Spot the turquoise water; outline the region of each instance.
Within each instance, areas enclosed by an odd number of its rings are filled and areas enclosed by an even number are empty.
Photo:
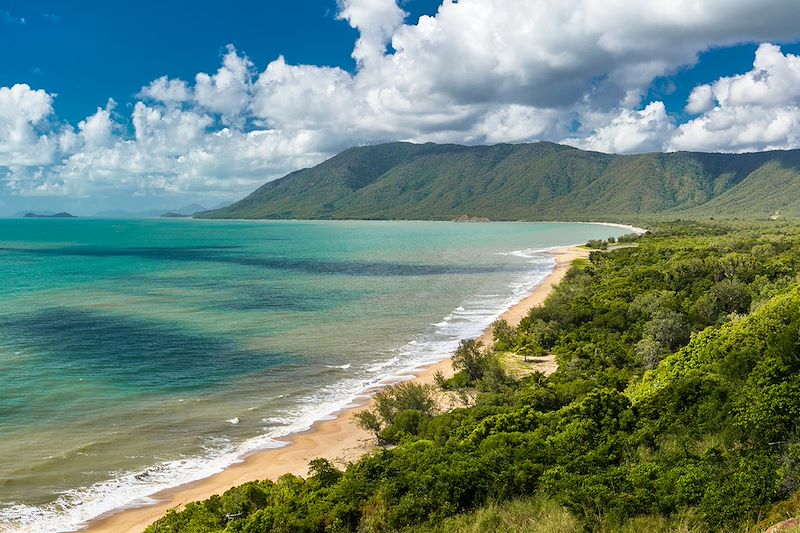
[[[279,445],[274,439],[299,430],[347,405],[365,389],[447,356],[460,338],[476,336],[506,308],[520,299],[552,269],[553,261],[542,249],[627,233],[621,228],[582,224],[383,222],[232,222],[181,220],[113,221],[108,220],[0,220],[0,531],[64,531],[111,509],[136,502],[161,489],[206,476],[230,464],[249,450]]]

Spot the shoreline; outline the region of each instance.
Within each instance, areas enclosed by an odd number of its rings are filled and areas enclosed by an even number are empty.
[[[265,219],[209,218],[179,217],[166,220],[185,220],[223,222],[338,222],[430,222],[453,223],[453,220],[407,219]],[[489,220],[481,223],[516,223],[539,224],[584,224],[610,226],[629,230],[633,233],[642,234],[646,233],[648,229],[627,224],[597,221],[545,220]],[[90,219],[93,217],[83,217]],[[159,217],[158,219],[165,220]]]
[[[596,224],[609,226],[616,227],[629,230],[634,233],[641,235],[647,232],[646,229],[631,225],[618,223],[595,222],[591,222],[591,224]]]
[[[366,392],[349,406],[333,414],[334,418],[315,422],[309,429],[280,439],[281,447],[255,451],[243,457],[242,460],[207,478],[161,491],[149,497],[150,504],[120,508],[90,520],[79,531],[85,533],[111,533],[140,532],[171,509],[181,508],[190,502],[205,499],[247,482],[262,479],[275,479],[287,473],[306,477],[309,461],[318,457],[327,458],[340,467],[378,448],[374,437],[356,424],[353,414],[371,405],[373,394],[382,387],[377,387]],[[567,246],[547,250],[557,263],[545,279],[533,289],[531,293],[500,315],[512,326],[518,324],[531,308],[542,302],[562,279],[575,259],[588,257],[589,251],[575,246]],[[436,372],[452,375],[450,358],[446,357],[437,363],[414,371],[409,381],[423,384],[433,383]],[[478,338],[489,346],[493,340],[490,326]],[[541,369],[547,373],[552,373],[552,365]]]
[[[548,221],[544,223],[559,223],[582,224],[598,225],[609,226],[628,230],[632,233],[636,234],[641,235],[645,234],[648,230],[640,227],[627,224],[607,222],[587,221]]]

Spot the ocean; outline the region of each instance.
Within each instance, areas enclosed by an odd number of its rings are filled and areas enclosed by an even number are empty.
[[[275,439],[302,430],[344,408],[368,388],[408,376],[412,370],[446,358],[461,338],[476,337],[506,309],[527,295],[555,266],[546,249],[629,232],[619,227],[589,224],[336,221],[212,221],[186,220],[0,219],[0,531],[50,532],[75,530],[87,520],[122,506],[141,503],[157,491],[208,476],[230,465],[250,451],[283,445]]]

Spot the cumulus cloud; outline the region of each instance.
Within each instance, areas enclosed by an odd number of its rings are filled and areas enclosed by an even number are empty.
[[[210,111],[221,115],[223,122],[228,125],[232,124],[241,126],[243,115],[249,103],[250,85],[254,66],[247,57],[239,55],[233,46],[229,45],[223,60],[223,64],[214,75],[203,73],[198,73],[195,78],[194,94],[197,103]]]
[[[634,153],[660,151],[664,149],[664,144],[674,131],[675,127],[673,120],[667,115],[663,102],[657,101],[649,104],[641,111],[626,109],[620,110],[616,115],[609,118],[603,117],[605,125],[598,126],[591,135],[583,138],[566,139],[566,143],[585,149],[610,153]]]
[[[700,50],[743,42],[776,41],[800,38],[800,3],[781,0],[678,0],[656,3],[633,0],[445,0],[434,16],[424,16],[411,25],[396,0],[339,0],[339,17],[359,32],[352,54],[358,66],[354,74],[340,68],[289,64],[282,56],[259,65],[230,44],[223,52],[219,69],[184,80],[163,76],[143,85],[128,117],[117,116],[112,102],[74,126],[59,121],[53,112],[53,95],[22,84],[0,89],[0,177],[19,194],[91,195],[99,191],[124,190],[131,194],[200,193],[238,195],[296,168],[312,165],[348,146],[395,140],[483,143],[553,140],[607,152],[636,152],[665,149],[755,149],[796,144],[797,107],[800,96],[797,59],[768,44],[759,48],[752,72],[696,87],[685,108],[694,118],[678,127],[661,102],[644,103],[641,99],[654,79],[694,63]]]
[[[752,70],[744,75],[722,78],[714,83],[713,89],[714,97],[722,107],[754,105],[765,106],[792,105],[800,103],[800,59],[794,55],[784,55],[778,46],[764,42],[757,49]]]
[[[52,112],[52,97],[43,90],[33,90],[26,84],[17,84],[10,88],[6,87],[0,87],[0,118],[7,120],[13,120],[19,117],[33,124],[37,123]]]
[[[11,87],[0,87],[0,167],[17,167],[48,164],[52,159],[54,148],[52,139],[46,134],[38,133],[36,128],[52,113],[52,97],[44,90],[34,90],[26,84],[17,84]]]
[[[98,108],[95,114],[82,121],[78,124],[78,128],[85,147],[91,150],[107,147],[113,142],[112,131],[114,126],[111,117],[111,113],[116,103],[110,99],[105,108]]]
[[[552,134],[559,131],[565,134],[568,126],[561,113],[552,109],[540,109],[528,106],[511,104],[497,107],[486,111],[471,129],[468,135],[460,140],[470,143],[484,143],[493,144],[513,140],[518,142],[523,141],[532,141],[542,138],[547,133]]]
[[[402,25],[406,14],[397,4],[394,0],[338,0],[339,10],[338,18],[348,21],[351,27],[358,30],[360,34],[355,46],[352,56],[362,67],[371,61],[377,60],[383,57],[387,44],[396,30]]]
[[[796,26],[790,18],[800,15],[800,5],[782,0],[768,0],[756,3],[746,0],[678,0],[657,3],[634,0],[610,0],[606,2],[578,0],[463,0],[444,2],[435,17],[423,17],[417,25],[401,26],[393,36],[392,44],[397,53],[386,57],[396,83],[405,80],[427,84],[427,92],[444,93],[459,102],[505,101],[542,107],[568,106],[589,96],[599,106],[613,107],[627,97],[640,94],[654,78],[678,66],[695,63],[697,52],[709,47],[754,40],[777,39],[797,36]]]
[[[778,46],[764,42],[759,46],[756,52],[752,70],[742,75],[721,78],[712,84],[702,85],[692,90],[686,111],[703,114],[679,126],[679,131],[669,143],[669,148],[676,149],[734,152],[794,148],[799,146],[798,129],[800,122],[800,57],[790,54],[783,54]]]
[[[688,102],[685,108],[686,112],[694,114],[707,112],[713,108],[714,104],[714,98],[712,86],[705,84],[695,87],[692,91],[688,99]]]
[[[154,100],[168,104],[178,104],[184,102],[189,101],[191,97],[191,92],[186,82],[179,79],[170,79],[166,76],[162,76],[149,84],[142,88],[138,95],[139,98]]]

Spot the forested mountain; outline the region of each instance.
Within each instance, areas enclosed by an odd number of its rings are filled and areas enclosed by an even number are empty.
[[[800,150],[736,154],[695,153],[687,152],[616,155],[585,151],[567,146],[542,142],[530,144],[479,146],[398,143],[352,148],[312,168],[296,171],[280,179],[267,183],[245,198],[225,208],[200,214],[205,218],[388,219],[418,219],[449,220],[464,214],[496,220],[557,220],[616,219],[658,214],[689,217],[714,216],[725,218],[766,218],[779,212],[781,217],[800,217]]]

